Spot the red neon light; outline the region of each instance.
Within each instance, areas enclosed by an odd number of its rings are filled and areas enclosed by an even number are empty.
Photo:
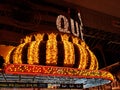
[[[5,72],[6,74],[10,74],[25,75],[30,75],[45,76],[67,76],[71,77],[84,78],[103,78],[111,80],[113,80],[113,79],[112,75],[108,72],[104,71],[92,70],[83,70],[72,68],[62,67],[46,66],[37,65],[21,64],[11,64],[5,67]]]

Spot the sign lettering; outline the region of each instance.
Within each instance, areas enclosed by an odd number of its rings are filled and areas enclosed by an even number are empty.
[[[79,18],[80,24],[76,21],[73,20],[71,17],[70,20],[69,20],[64,16],[63,15],[60,15],[57,17],[57,19],[56,19],[56,26],[57,26],[57,28],[60,32],[64,32],[64,33],[72,33],[74,36],[81,37],[82,40],[83,40],[83,33],[82,33],[82,30],[83,30],[83,24],[82,24],[81,16],[80,16],[80,13],[78,13],[78,18]],[[71,27],[71,30],[70,30],[70,27]],[[69,25],[71,25],[69,26]],[[70,21],[70,22],[69,22]]]

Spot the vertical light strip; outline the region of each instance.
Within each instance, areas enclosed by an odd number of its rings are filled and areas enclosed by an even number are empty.
[[[80,52],[80,62],[78,68],[83,69],[85,69],[87,61],[85,60],[87,60],[86,56],[87,58],[86,52],[84,47],[83,47],[79,44],[77,44],[79,48]]]
[[[75,58],[74,45],[70,42],[68,41],[69,37],[67,34],[63,34],[65,35],[62,35],[62,39],[64,46],[65,57],[64,62],[64,66],[68,66],[72,67],[75,63]]]
[[[95,55],[93,55],[94,57],[95,63],[94,70],[98,70],[99,67],[97,59]]]
[[[34,54],[33,50],[34,52],[33,48],[34,50],[34,45],[37,43],[34,41],[32,42],[31,42],[29,47],[28,48],[28,53],[27,58],[28,56],[28,62],[29,64],[33,64]]]
[[[35,64],[39,64],[39,45],[41,41],[36,41],[33,49],[34,54],[33,57],[33,62],[31,63]]]
[[[93,70],[94,70],[95,63],[96,65],[97,63],[96,64],[95,61],[94,55],[89,49],[89,48],[86,49],[88,50],[90,54],[91,60],[90,68],[88,69]]]
[[[22,43],[24,44],[20,44],[18,47],[17,46],[13,56],[13,63],[20,64],[22,64],[22,53],[23,47],[24,47],[26,43]]]
[[[49,65],[57,65],[57,58],[58,60],[57,53],[58,55],[57,46],[56,35],[53,33],[51,33],[48,37],[48,38],[46,46],[46,64]]]
[[[98,60],[97,63],[95,63],[97,59],[97,57],[96,59],[93,53],[89,48],[84,41],[80,43],[82,44],[81,45],[88,50],[89,54],[90,54],[91,60],[89,69],[92,70],[94,70],[95,65],[97,64],[97,68],[95,69],[98,69]]]
[[[5,60],[5,64],[10,64],[10,56],[12,52],[15,48],[14,46],[8,53]]]
[[[75,56],[74,47],[72,43],[71,42],[63,41],[65,54],[64,65],[64,66],[68,66],[72,67],[75,63]]]
[[[91,62],[91,57],[89,52],[85,47],[86,55],[86,65],[85,69],[89,69]]]
[[[87,51],[85,49],[85,44],[82,40],[81,44],[82,42],[82,45],[79,44],[79,39],[76,37],[71,38],[73,39],[73,43],[74,43],[79,47],[80,55],[80,62],[78,68],[85,69],[85,68],[87,64],[88,59],[87,55]]]
[[[27,54],[28,59],[28,63],[31,64],[39,64],[39,55],[38,50],[39,52],[39,47],[40,41],[34,41],[30,43],[30,47],[28,49],[28,56]]]

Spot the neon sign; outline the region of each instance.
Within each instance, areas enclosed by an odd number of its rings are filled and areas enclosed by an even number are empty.
[[[23,64],[9,64],[11,65],[7,65],[5,68],[5,73],[10,74],[25,75],[33,75],[42,76],[40,75],[49,76],[47,75],[52,76],[63,76],[70,77],[68,76],[73,77],[80,78],[84,77],[89,78],[101,78],[99,77],[104,78],[109,80],[113,80],[113,76],[108,72],[93,70],[87,70],[86,68],[86,70],[71,68],[66,68],[68,67],[64,68],[60,67],[48,66],[35,65]]]
[[[56,19],[56,26],[57,26],[57,28],[60,32],[68,33],[69,34],[69,33],[72,33],[74,36],[81,37],[82,40],[83,40],[83,33],[82,33],[82,30],[83,30],[83,24],[82,24],[81,16],[80,16],[80,13],[78,13],[78,17],[81,24],[78,23],[78,22],[75,21],[71,17],[70,20],[67,19],[64,15],[60,15],[57,17],[57,19]],[[71,27],[71,30],[68,28]],[[71,21],[69,22],[69,21]]]

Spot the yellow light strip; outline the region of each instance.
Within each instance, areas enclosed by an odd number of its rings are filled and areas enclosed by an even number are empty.
[[[26,43],[22,43],[24,44],[20,44],[18,47],[17,46],[13,56],[13,63],[20,64],[22,64],[22,53],[23,47],[24,47]]]
[[[29,47],[28,50],[28,56],[27,54],[28,59],[28,63],[31,64],[39,64],[39,52],[38,54],[39,49],[39,45],[40,41],[34,41],[32,42],[31,42]]]
[[[27,56],[28,58],[28,62],[29,64],[33,64],[33,58],[34,54],[33,49],[34,49],[35,41],[33,41],[32,43],[31,41],[29,48],[28,47],[28,52]]]
[[[89,53],[91,58],[91,62],[90,67],[89,69],[91,70],[95,70],[93,69],[98,70],[98,63],[97,59],[93,53],[89,48],[83,40],[81,43],[81,44],[83,47],[87,49]],[[96,69],[95,67],[96,65]]]
[[[63,43],[64,45],[65,57],[64,62],[64,66],[71,66],[72,68],[73,64],[74,66],[75,60],[74,47],[72,43],[70,42],[68,42],[69,36],[66,34],[65,34],[61,36],[62,38]]]
[[[79,40],[81,40],[76,37],[71,38],[73,39],[73,43],[77,44],[78,48],[79,46],[80,54],[80,60],[79,67],[77,68],[85,69],[86,65],[87,67],[88,57],[87,58],[88,53],[87,55],[88,51],[87,53],[85,46],[86,48],[87,46],[84,41],[81,41],[79,45]]]
[[[85,69],[87,61],[85,60],[87,60],[86,56],[87,58],[85,47],[84,49],[81,45],[77,44],[79,48],[80,52],[80,62],[78,68],[83,69]]]
[[[58,54],[57,47],[56,35],[52,33],[53,34],[50,34],[48,38],[50,39],[47,41],[46,48],[46,64],[49,65],[57,65],[57,57],[58,59],[57,54]]]
[[[94,54],[88,49],[86,50],[88,50],[90,54],[91,60],[90,68],[88,69],[93,70],[94,70],[94,68],[95,64],[98,64],[94,62],[96,61],[95,60]]]
[[[36,42],[34,46],[33,52],[34,52],[33,64],[39,64],[39,45],[41,41],[36,41]]]
[[[97,59],[95,55],[93,53],[93,55],[95,62],[94,70],[98,70],[99,67]]]
[[[75,58],[74,47],[72,43],[71,42],[63,41],[64,45],[65,57],[64,62],[64,66],[71,66],[72,67],[73,66],[75,62]]]
[[[14,46],[8,53],[5,60],[5,64],[10,64],[10,56],[12,52],[15,48]]]

